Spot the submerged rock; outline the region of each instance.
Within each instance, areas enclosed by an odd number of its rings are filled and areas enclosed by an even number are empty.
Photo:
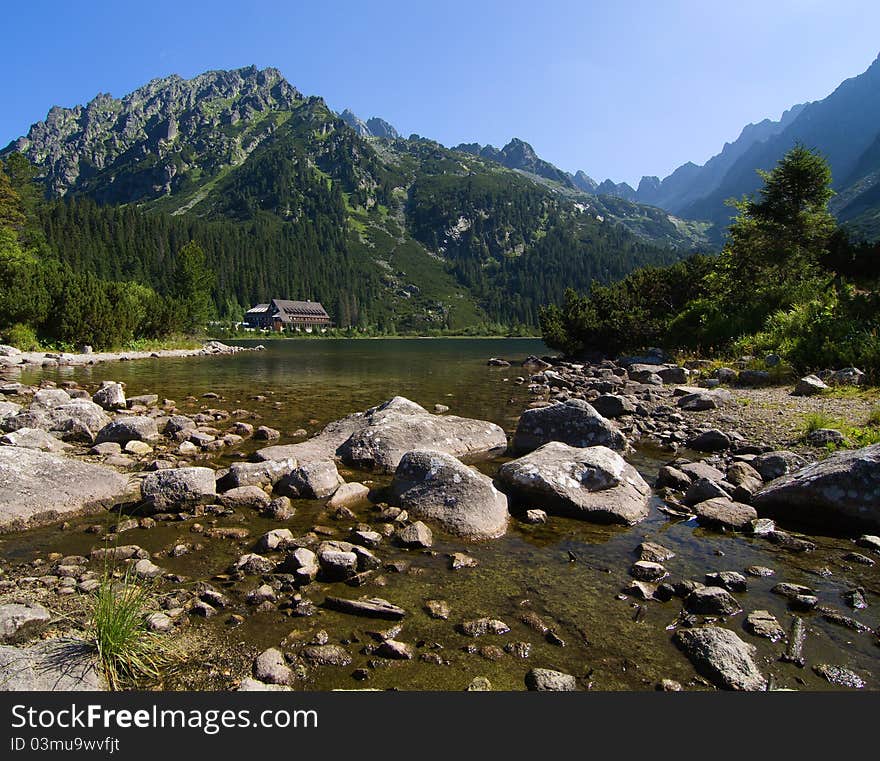
[[[436,521],[448,532],[471,539],[497,538],[505,533],[508,520],[507,497],[495,488],[491,479],[464,464],[450,454],[434,451],[413,451],[405,454],[397,467],[391,487],[394,500],[412,516]]]
[[[616,450],[623,450],[627,446],[625,437],[612,422],[600,415],[598,411],[585,401],[577,399],[571,399],[566,402],[553,404],[546,407],[526,410],[520,418],[513,440],[513,449],[517,452],[530,452],[550,442],[561,442],[570,446],[579,448],[601,446]]]
[[[649,510],[650,488],[638,472],[617,453],[604,446],[578,448],[559,442],[550,442],[528,455],[503,465],[498,473],[499,480],[516,499],[526,503],[538,503],[546,511],[601,523],[617,523],[632,525],[647,517]]]
[[[874,528],[880,527],[880,443],[861,449],[833,454],[826,459],[812,464],[775,480],[755,495],[753,504],[763,512],[776,517],[826,528],[837,529],[853,525]]]
[[[698,671],[719,686],[726,689],[755,691],[766,689],[767,683],[753,659],[755,648],[741,640],[733,631],[714,626],[678,630],[672,640],[683,650]]]

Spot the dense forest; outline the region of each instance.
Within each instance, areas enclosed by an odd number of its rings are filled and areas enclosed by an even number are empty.
[[[717,258],[695,257],[668,267],[637,270],[614,285],[595,285],[587,295],[568,289],[561,304],[542,309],[541,322],[545,342],[570,354],[592,351],[611,353],[657,345],[670,350],[740,354],[777,353],[800,371],[856,365],[880,381],[880,245],[852,242],[827,210],[832,193],[830,168],[823,157],[798,144],[770,172],[761,172],[764,183],[756,197],[739,199],[725,248]]]

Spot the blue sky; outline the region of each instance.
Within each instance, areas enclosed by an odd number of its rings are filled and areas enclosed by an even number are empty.
[[[274,65],[303,93],[320,95],[338,112],[348,106],[363,118],[381,115],[406,135],[415,132],[449,145],[472,141],[502,145],[515,135],[530,142],[541,156],[572,172],[581,168],[599,181],[607,177],[636,183],[643,173],[664,176],[686,160],[702,163],[738,134],[745,123],[778,117],[789,105],[826,96],[844,79],[863,72],[880,52],[880,4],[874,0],[654,0],[595,2],[591,0],[396,2],[244,2],[240,0],[127,2],[29,0],[4,8],[3,108],[0,112],[0,146],[25,132],[54,105],[73,106],[106,91],[118,98],[155,77],[176,73],[188,77],[210,69]]]

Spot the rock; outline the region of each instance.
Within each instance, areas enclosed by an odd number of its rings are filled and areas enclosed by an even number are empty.
[[[441,600],[426,600],[425,604],[425,608],[429,616],[434,619],[447,620],[451,613],[451,608],[448,602]]]
[[[433,451],[412,451],[402,455],[391,485],[391,492],[396,503],[407,510],[412,516],[436,521],[448,532],[471,539],[497,538],[505,533],[508,520],[507,497],[495,489],[491,479],[467,466],[448,453]]]
[[[524,519],[526,523],[533,524],[545,524],[548,518],[547,514],[544,510],[536,509],[530,509],[525,512]]]
[[[338,453],[347,465],[389,473],[394,472],[406,452],[420,450],[431,450],[470,460],[483,459],[502,452],[506,449],[507,440],[503,430],[494,423],[448,415],[432,415],[420,406],[402,397],[395,397],[389,401],[364,412],[357,428],[339,448]]]
[[[69,403],[72,399],[66,390],[57,388],[46,388],[37,390],[33,397],[33,404],[47,409]]]
[[[122,385],[118,383],[109,381],[104,383],[100,389],[92,396],[92,401],[101,407],[106,410],[114,410],[125,409],[127,406],[126,399]]]
[[[779,451],[773,451],[760,455],[751,464],[766,483],[782,476],[800,469],[807,465],[807,461],[801,456],[793,452],[783,450]]]
[[[266,426],[260,426],[253,432],[253,438],[256,440],[270,441],[279,439],[281,436],[280,432],[276,429]]]
[[[219,503],[225,507],[235,509],[252,508],[258,510],[263,510],[268,509],[271,499],[261,487],[253,486],[242,486],[233,488],[225,492],[219,496]]]
[[[153,563],[148,559],[144,558],[136,561],[132,567],[134,576],[141,579],[148,579],[155,578],[162,575],[165,572],[161,568]]]
[[[688,411],[702,411],[716,409],[725,404],[730,396],[729,392],[723,392],[715,390],[709,391],[701,390],[678,397],[677,405],[681,410]]]
[[[650,488],[634,468],[615,452],[603,445],[578,448],[559,442],[549,442],[530,454],[502,465],[498,473],[498,479],[517,500],[527,503],[538,503],[549,512],[602,523],[617,523],[632,525],[647,517],[649,510]]]
[[[726,476],[726,481],[737,487],[736,495],[747,496],[749,500],[759,490],[763,487],[763,481],[757,470],[747,463],[743,462],[735,462],[728,468]]]
[[[513,449],[517,452],[530,452],[550,442],[561,442],[572,447],[584,447],[603,446],[616,450],[625,450],[627,441],[615,425],[601,415],[588,403],[578,399],[571,399],[566,402],[553,404],[547,407],[526,410],[520,418],[513,440]]]
[[[263,575],[273,573],[275,565],[272,561],[265,557],[256,553],[247,553],[239,558],[234,565],[235,569],[247,575]]]
[[[793,396],[810,396],[819,395],[829,388],[821,379],[814,375],[807,375],[799,380],[792,393]]]
[[[376,650],[376,654],[382,657],[399,660],[411,660],[413,657],[413,651],[411,647],[405,643],[392,639],[387,639],[382,642]]]
[[[34,602],[26,603],[9,603],[0,605],[0,642],[14,644],[25,640],[37,633],[51,620],[51,615],[46,608]]]
[[[420,520],[403,528],[397,532],[396,536],[399,542],[405,546],[417,548],[430,548],[433,544],[433,535],[429,527]]]
[[[8,446],[39,450],[44,452],[59,453],[71,447],[43,430],[31,428],[21,428],[0,437],[0,444]]]
[[[724,498],[714,498],[695,504],[693,509],[700,522],[712,526],[742,530],[749,528],[751,521],[757,518],[757,512],[753,507]]]
[[[766,371],[758,370],[741,370],[737,376],[737,381],[738,385],[746,387],[759,387],[771,385],[772,381],[770,374]]]
[[[704,479],[718,483],[722,482],[724,478],[724,474],[718,469],[701,460],[695,462],[683,463],[678,466],[679,470],[689,477],[692,481]]]
[[[248,486],[257,486],[262,488],[274,485],[293,470],[297,465],[296,460],[289,458],[278,460],[269,460],[253,463],[234,463],[230,466],[228,471],[217,483],[218,488],[225,491],[234,488]]]
[[[861,449],[835,453],[827,458],[776,479],[755,495],[754,505],[763,512],[774,517],[834,529],[849,525],[870,528],[880,528],[880,443]]]
[[[638,552],[640,560],[656,563],[662,563],[675,557],[675,553],[659,544],[647,541],[641,543],[638,548]]]
[[[331,460],[305,463],[294,469],[276,484],[276,490],[285,496],[315,499],[324,499],[334,494],[341,484],[342,480],[335,465]]]
[[[461,633],[467,636],[474,637],[479,637],[488,634],[501,635],[510,631],[509,626],[504,622],[498,619],[494,619],[487,617],[466,621],[461,624],[458,628]]]
[[[13,691],[57,692],[62,691],[93,691],[106,690],[107,686],[94,649],[85,642],[66,639],[47,639],[26,648],[0,645],[0,691]]]
[[[175,507],[190,506],[211,503],[216,497],[216,486],[214,470],[203,467],[186,467],[180,468],[165,469],[149,473],[144,479],[141,486],[142,497],[145,504],[155,512],[163,512]]]
[[[679,629],[674,636],[674,641],[685,653],[698,671],[724,689],[757,691],[766,689],[767,683],[753,659],[755,648],[744,642],[732,631],[717,626],[708,626],[689,629]]]
[[[880,553],[880,536],[868,535],[863,535],[856,540],[856,544],[861,547],[867,548],[872,550],[875,552]]]
[[[855,689],[860,689],[865,687],[865,683],[863,679],[853,671],[845,667],[826,664],[820,664],[813,667],[815,673],[830,683],[839,686],[843,686]]]
[[[324,607],[341,612],[362,616],[393,620],[402,619],[406,614],[405,610],[381,598],[363,598],[356,600],[328,596],[323,603]]]
[[[747,589],[747,581],[744,575],[736,571],[720,571],[705,574],[705,584],[710,587],[716,586],[721,587],[731,592],[745,592]]]
[[[577,684],[574,676],[555,670],[539,668],[535,668],[526,673],[525,680],[525,684],[528,690],[533,691],[573,691],[577,690]]]
[[[743,610],[737,600],[726,590],[720,587],[703,586],[693,590],[685,600],[685,607],[689,612],[704,615],[733,615]]]
[[[313,551],[303,547],[299,547],[287,555],[279,570],[281,572],[288,573],[293,572],[299,582],[304,583],[308,583],[316,578],[319,571],[317,555]]]
[[[471,681],[465,691],[492,691],[492,686],[488,678],[481,676],[477,676]]]
[[[332,510],[344,507],[350,508],[362,504],[366,502],[370,491],[368,487],[360,483],[354,482],[341,484],[334,493],[328,502],[327,507]]]
[[[136,440],[151,443],[160,439],[155,419],[150,417],[136,416],[128,416],[115,419],[100,429],[95,440],[96,444],[107,442],[115,442],[123,445],[132,440]]]
[[[358,564],[358,557],[354,552],[350,552],[339,549],[332,543],[324,543],[318,548],[317,557],[322,573],[330,580],[344,580],[356,573]]]
[[[780,625],[775,617],[766,610],[757,610],[749,613],[745,620],[743,625],[746,630],[755,636],[766,638],[773,642],[781,640],[785,635],[785,631]]]
[[[635,405],[628,399],[622,396],[607,394],[603,394],[591,402],[595,410],[602,416],[606,418],[616,418],[624,415],[633,414],[635,411]]]
[[[638,560],[632,566],[629,572],[632,577],[641,581],[654,582],[658,582],[669,575],[664,566],[659,563],[645,560]]]
[[[83,462],[31,449],[0,447],[0,532],[28,528],[131,501],[134,495],[126,477],[106,466]]]
[[[682,471],[669,465],[660,467],[657,483],[658,488],[662,487],[666,487],[682,491],[686,491],[689,487],[691,483],[691,477],[686,474]]]
[[[160,633],[171,631],[173,627],[173,621],[167,614],[160,612],[155,612],[146,616],[145,621],[148,630]]]
[[[472,568],[478,566],[478,561],[474,558],[464,553],[458,552],[450,554],[450,566],[451,570],[459,570],[465,568]]]
[[[686,446],[691,449],[702,452],[715,452],[730,449],[731,445],[731,441],[729,437],[718,429],[713,429],[704,432],[688,440]]]
[[[511,363],[509,361],[499,358],[493,358],[488,359],[487,365],[497,367],[510,367]]]
[[[295,677],[294,672],[287,664],[281,651],[276,648],[270,648],[262,652],[253,662],[253,675],[255,679],[264,683],[289,686],[294,683]]]
[[[860,369],[853,367],[846,367],[835,372],[830,376],[829,381],[831,385],[858,386],[864,382],[865,374]]]
[[[153,450],[151,446],[142,441],[132,440],[125,444],[124,451],[137,456],[142,456],[151,453]]]
[[[805,436],[805,441],[808,445],[821,448],[830,445],[839,446],[846,445],[847,441],[843,433],[839,430],[826,428],[820,428],[810,432]]]
[[[257,543],[256,548],[258,552],[274,551],[284,549],[294,543],[294,537],[290,530],[285,528],[274,529],[267,532],[261,536]]]
[[[324,644],[322,645],[311,645],[303,648],[302,655],[310,662],[315,665],[322,666],[346,666],[351,664],[352,658],[348,651],[340,645],[332,644]]]
[[[16,415],[22,410],[21,405],[12,402],[0,401],[0,424],[5,419]]]
[[[682,500],[685,505],[692,506],[701,502],[713,499],[729,500],[731,494],[717,481],[701,478],[694,481],[688,488]],[[731,492],[734,487],[730,487]]]
[[[130,408],[137,406],[148,407],[155,406],[158,402],[158,394],[144,394],[127,398],[126,404]]]

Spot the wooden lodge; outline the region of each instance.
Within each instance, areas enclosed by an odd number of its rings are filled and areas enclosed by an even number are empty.
[[[297,331],[312,332],[316,330],[322,331],[332,326],[332,322],[327,312],[319,302],[273,299],[268,303],[258,304],[247,311],[244,318],[244,324],[249,328],[271,330],[279,332],[288,331]]]

